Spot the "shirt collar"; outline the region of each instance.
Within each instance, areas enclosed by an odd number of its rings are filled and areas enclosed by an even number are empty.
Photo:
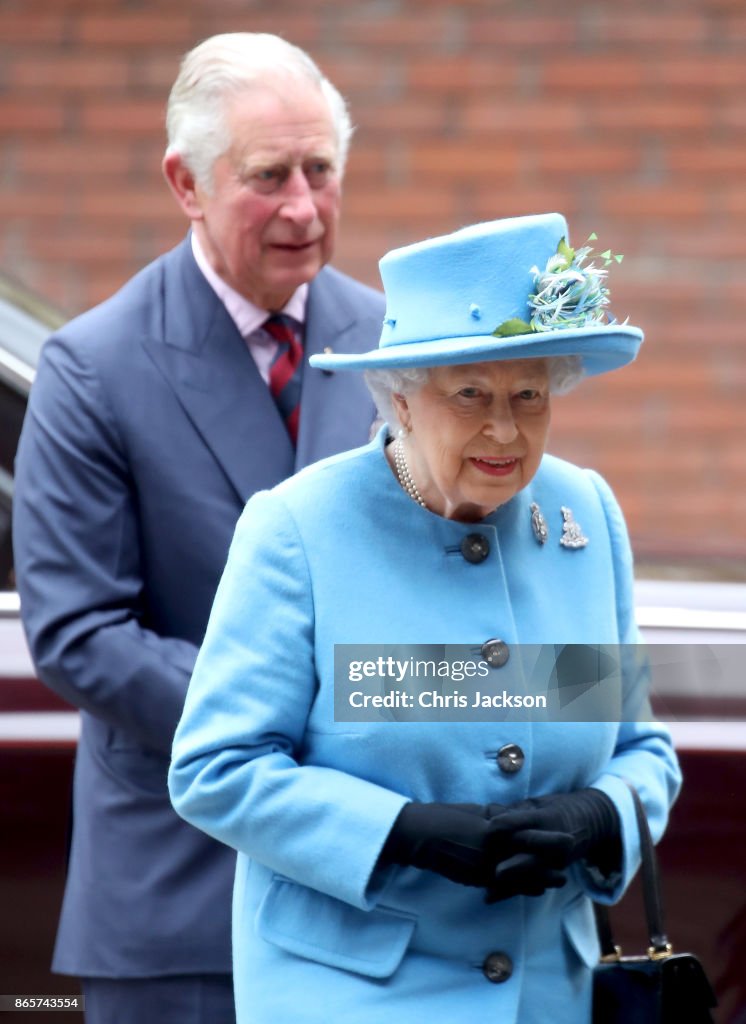
[[[230,286],[227,282],[216,273],[209,263],[195,232],[191,231],[192,251],[197,265],[233,320],[242,337],[247,338],[258,330],[271,313],[257,306]],[[299,286],[280,312],[292,317],[299,325],[304,325],[309,284],[305,283]]]

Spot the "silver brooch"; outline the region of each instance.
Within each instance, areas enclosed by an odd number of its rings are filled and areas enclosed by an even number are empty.
[[[562,505],[561,510],[563,518],[563,532],[560,540],[560,544],[565,547],[573,549],[585,547],[588,543],[588,538],[584,535],[580,526],[575,520],[571,509]]]
[[[534,502],[530,504],[531,516],[531,526],[535,537],[538,543],[542,545],[546,543],[549,533],[547,524],[538,504]]]

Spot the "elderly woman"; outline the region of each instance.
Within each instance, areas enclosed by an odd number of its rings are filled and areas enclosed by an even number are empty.
[[[535,1024],[591,1021],[591,969],[599,956],[590,900],[616,901],[638,866],[638,840],[629,782],[640,792],[655,836],[661,836],[680,778],[666,729],[650,721],[643,665],[623,654],[618,721],[552,721],[490,710],[459,721],[417,719],[416,713],[335,718],[335,645],[379,645],[376,650],[439,644],[477,653],[481,677],[518,679],[525,644],[636,644],[629,544],[620,510],[602,478],[545,454],[552,390],[575,378],[615,369],[634,359],[643,335],[608,319],[605,271],[588,262],[589,249],[571,250],[564,218],[553,214],[482,224],[392,252],[380,263],[388,310],[379,349],[359,357],[328,353],[311,361],[325,370],[364,369],[389,422],[369,446],[320,463],[249,502],[239,523],[175,739],[170,785],[174,806],[188,821],[238,850],[233,929],[238,1021],[252,1024],[404,1021],[451,1024],[464,1020]]]

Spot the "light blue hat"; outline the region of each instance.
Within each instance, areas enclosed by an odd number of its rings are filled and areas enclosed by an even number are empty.
[[[562,214],[552,213],[482,223],[388,252],[379,263],[387,302],[386,315],[378,348],[364,354],[320,354],[310,357],[311,366],[329,370],[399,368],[553,356],[578,355],[586,374],[593,375],[621,367],[635,359],[644,335],[638,328],[616,323],[607,313],[606,266],[622,258],[607,251],[598,257],[604,266],[587,263],[592,248],[570,249],[566,222]]]

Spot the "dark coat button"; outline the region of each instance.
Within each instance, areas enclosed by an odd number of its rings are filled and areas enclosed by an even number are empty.
[[[483,658],[492,668],[499,668],[505,665],[509,659],[510,653],[508,645],[503,641],[499,639],[490,639],[483,644],[481,648],[481,654]]]
[[[469,562],[473,564],[478,564],[485,560],[489,555],[490,547],[488,539],[483,535],[476,533],[472,533],[467,535],[462,541],[460,547],[463,557]]]
[[[490,954],[486,957],[482,966],[483,973],[487,980],[496,984],[505,982],[510,978],[513,972],[513,964],[511,959],[507,954],[499,952],[495,952]]]
[[[503,746],[497,753],[496,760],[500,770],[507,774],[512,774],[521,770],[525,761],[525,755],[521,748],[517,744],[511,743]]]

